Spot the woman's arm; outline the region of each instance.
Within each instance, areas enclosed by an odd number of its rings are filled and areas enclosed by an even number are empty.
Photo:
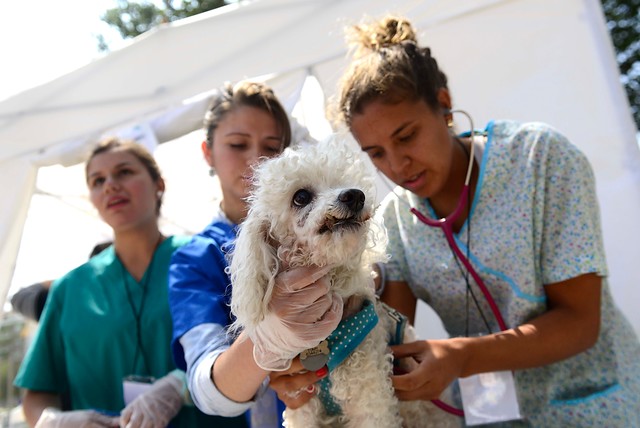
[[[268,374],[260,373],[261,379],[254,381],[251,375],[237,382],[240,392],[233,389],[233,380],[250,373],[254,374],[250,366],[255,364],[251,353],[252,347],[251,341],[245,341],[250,347],[231,344],[229,335],[226,330],[229,319],[229,309],[226,295],[229,279],[225,271],[226,263],[219,245],[211,239],[199,238],[182,247],[173,254],[169,271],[169,301],[174,326],[173,351],[178,367],[186,370],[189,389],[194,402],[204,413],[225,416],[235,416],[241,414],[251,406],[251,401]],[[220,364],[230,376],[231,382],[224,382],[225,374],[218,373],[214,378],[213,367]],[[230,391],[225,390],[230,383],[232,387]],[[234,360],[238,362],[238,367],[232,364]],[[227,352],[230,358],[225,362]]]
[[[512,329],[482,337],[464,338],[416,342],[394,347],[394,355],[398,358],[413,356],[421,365],[411,373],[392,377],[399,398],[406,400],[436,398],[456,377],[464,377],[485,372],[523,369],[541,366],[563,360],[586,350],[596,343],[599,333],[600,319],[601,277],[591,273],[545,286],[548,300],[548,311],[524,324]]]
[[[262,369],[256,364],[253,355],[253,342],[242,333],[236,341],[225,351],[217,358],[211,370],[211,379],[219,390],[228,398],[237,402],[246,402],[252,400],[265,379],[270,373]]]
[[[545,286],[548,302],[548,310],[544,313],[519,327],[475,340],[463,340],[462,347],[466,356],[461,376],[503,369],[515,370],[540,366],[563,360],[586,350],[595,344],[599,335],[600,319],[601,278],[595,274],[586,274],[569,280]]]
[[[61,400],[59,395],[51,393],[28,390],[26,390],[23,400],[22,405],[26,421],[32,427],[34,427],[45,408],[50,407],[61,408]]]
[[[241,356],[234,355],[235,351],[230,351],[229,336],[224,326],[216,324],[203,324],[194,328],[181,337],[180,341],[184,350],[188,369],[187,374],[188,387],[193,401],[199,409],[205,413],[223,416],[236,416],[245,412],[253,403],[253,399],[259,389],[261,383],[253,384],[249,378],[243,379],[240,387],[244,389],[235,393],[233,389],[226,391],[227,385],[240,376],[236,373],[242,366],[232,366],[233,358],[237,358],[240,363],[245,364],[247,356],[253,359],[252,355]],[[227,353],[229,358],[226,363],[225,372],[218,373],[214,378],[213,367],[218,364],[218,359]],[[250,397],[245,401],[244,396]],[[243,352],[250,352],[246,348]],[[231,377],[226,378],[226,373]],[[263,374],[263,380],[267,377]],[[227,378],[230,382],[225,382]],[[222,385],[222,389],[218,386]]]
[[[252,330],[255,336],[243,333],[232,344],[228,343],[228,331],[219,324],[207,323],[194,327],[179,339],[188,368],[189,387],[195,404],[206,413],[228,416],[240,414],[250,406],[264,384],[269,373],[268,366],[258,365],[260,361],[279,366],[281,362],[288,362],[303,350],[316,344],[329,335],[338,323],[342,313],[342,299],[337,300],[327,294],[330,286],[325,275],[326,268],[306,267],[293,269],[278,275],[269,306],[270,313]]]
[[[27,422],[31,427],[44,428],[71,427],[119,427],[119,417],[108,416],[93,410],[84,410],[64,411],[60,410],[61,404],[61,399],[57,394],[27,390],[23,402],[23,409]]]
[[[414,325],[416,310],[417,300],[409,286],[406,282],[400,281],[387,281],[381,296],[381,300],[407,317],[410,323]]]

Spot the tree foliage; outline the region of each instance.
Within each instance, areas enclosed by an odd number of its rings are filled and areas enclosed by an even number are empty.
[[[608,27],[616,53],[621,76],[621,81],[625,88],[636,126],[640,131],[640,0],[601,0]]]
[[[162,0],[162,5],[158,6],[148,1],[132,2],[125,0],[117,0],[117,6],[108,10],[102,15],[101,20],[118,30],[122,39],[133,38],[162,23],[170,22],[191,16],[223,6],[230,2],[223,0]],[[110,50],[103,36],[98,35],[98,50],[103,51]]]

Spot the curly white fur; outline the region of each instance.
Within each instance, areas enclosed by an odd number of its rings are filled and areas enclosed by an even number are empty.
[[[231,329],[252,331],[265,316],[276,274],[285,266],[291,267],[308,265],[333,266],[330,273],[332,290],[348,301],[368,299],[375,302],[379,322],[354,352],[338,367],[330,373],[331,393],[335,402],[342,407],[342,416],[329,417],[317,396],[299,409],[285,411],[285,426],[290,428],[339,426],[358,427],[418,427],[455,425],[458,421],[426,402],[397,402],[391,382],[392,358],[387,345],[395,327],[387,313],[375,299],[371,264],[385,259],[386,233],[372,218],[375,207],[375,185],[359,152],[349,148],[345,142],[334,139],[317,144],[287,150],[279,157],[264,162],[255,171],[249,212],[239,231],[229,268],[233,285],[231,307],[236,320]],[[356,213],[347,210],[339,199],[355,189],[365,197],[362,206]],[[413,340],[413,330],[408,327],[404,341]],[[295,203],[301,190],[305,204]]]

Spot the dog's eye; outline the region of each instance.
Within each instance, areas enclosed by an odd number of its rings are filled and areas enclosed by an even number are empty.
[[[293,197],[292,201],[295,206],[299,207],[303,207],[307,205],[311,202],[313,196],[311,192],[305,189],[301,189],[296,192]]]

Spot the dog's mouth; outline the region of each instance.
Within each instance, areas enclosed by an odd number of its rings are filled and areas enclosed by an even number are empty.
[[[359,229],[370,217],[370,215],[356,216],[352,216],[344,218],[338,218],[331,215],[327,215],[324,222],[319,229],[319,234],[329,233],[354,231]]]

